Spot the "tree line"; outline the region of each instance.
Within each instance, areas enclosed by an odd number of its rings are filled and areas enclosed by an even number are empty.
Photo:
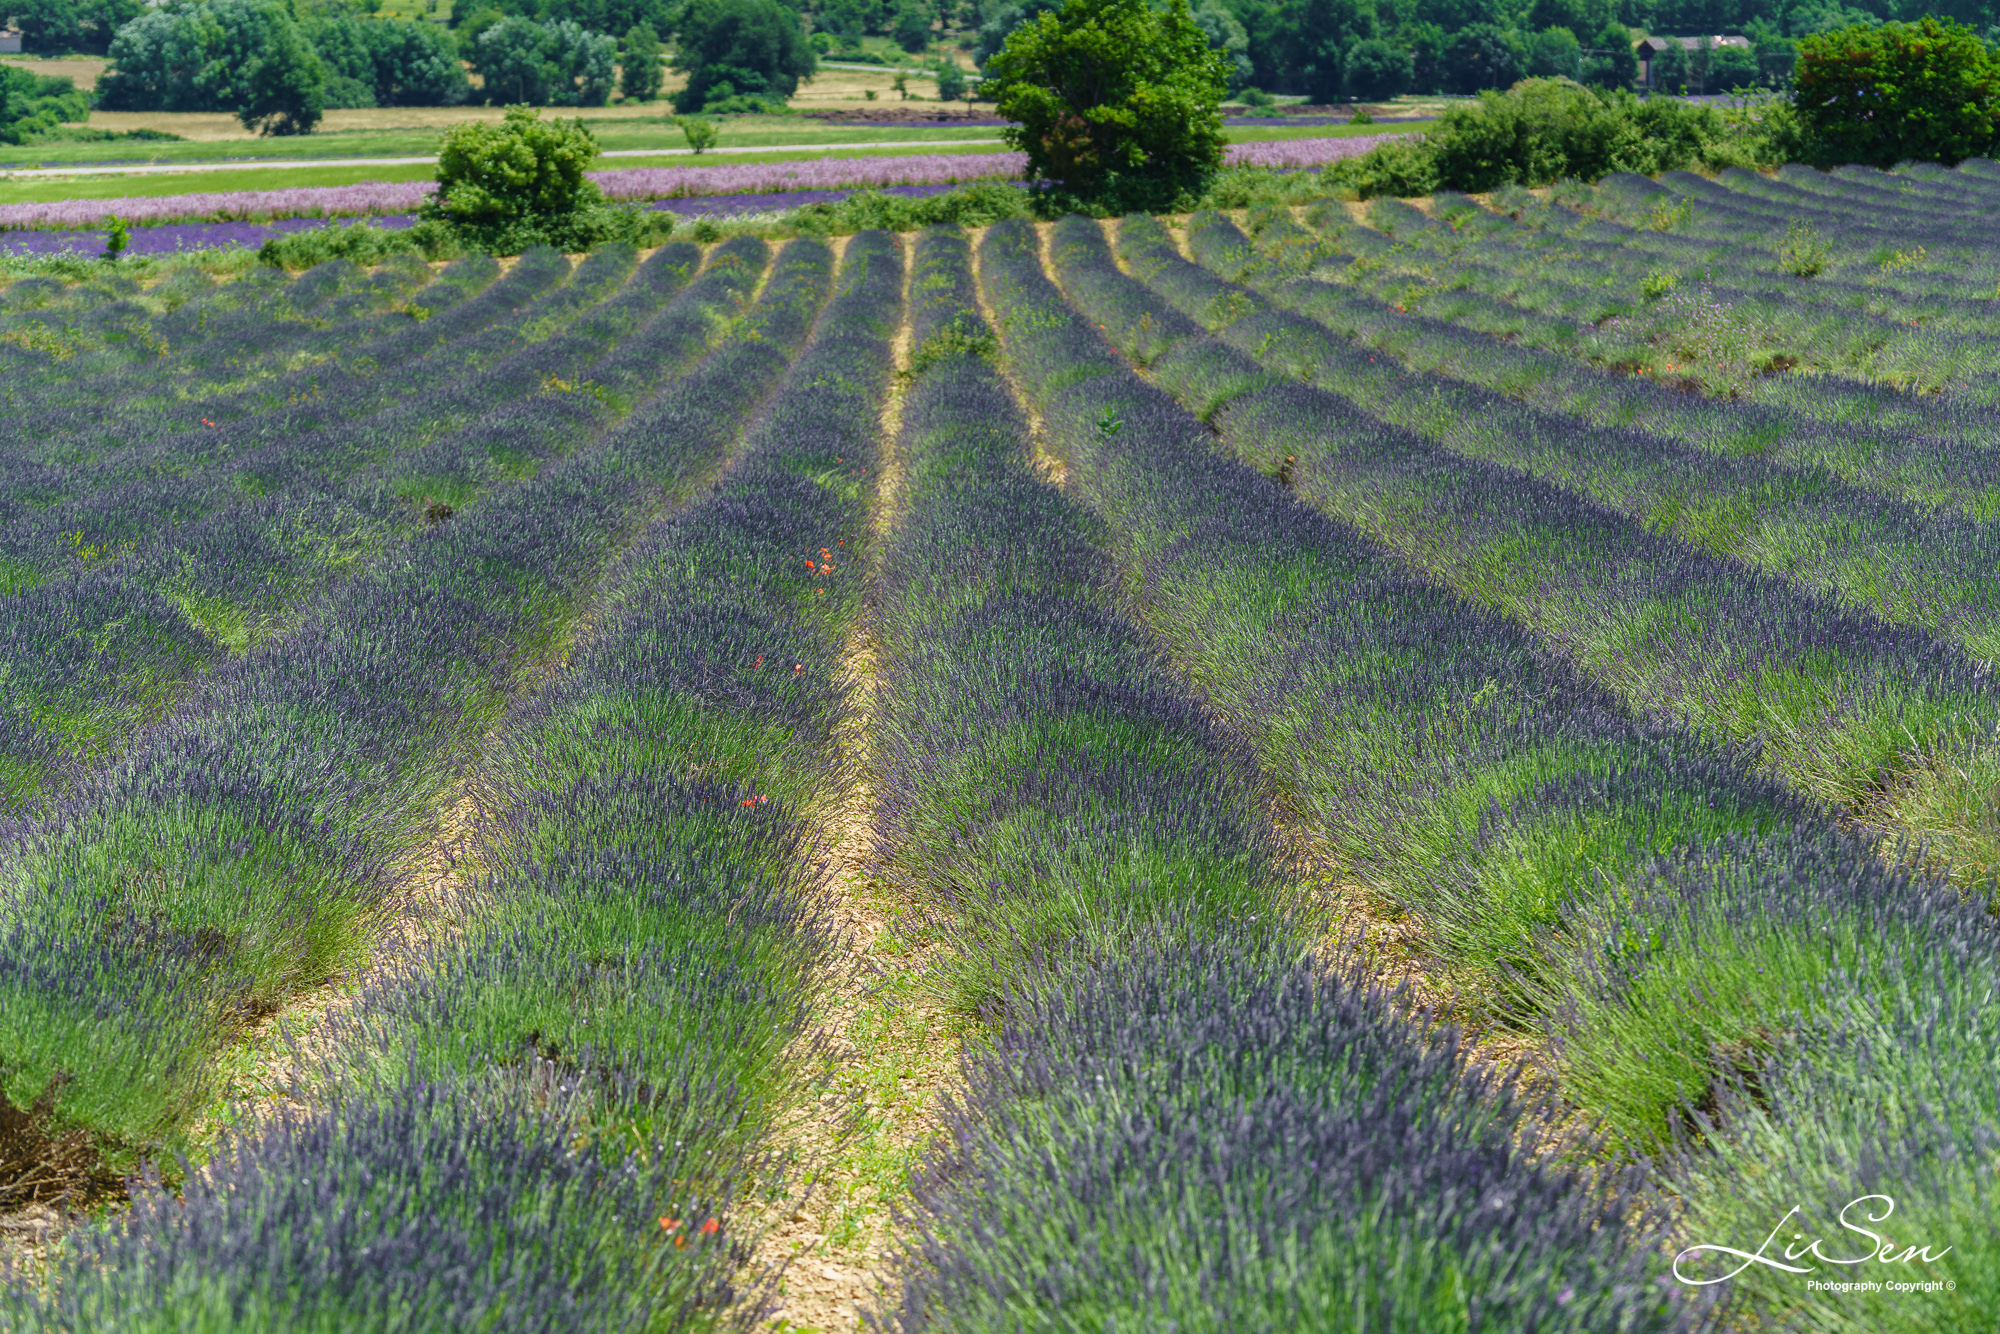
[[[845,54],[865,36],[888,36],[914,52],[956,39],[988,72],[1012,33],[1059,9],[1063,0],[807,0],[804,10],[784,0],[458,0],[441,21],[390,21],[369,13],[381,0],[174,0],[152,9],[139,0],[0,0],[32,50],[101,50],[113,63],[99,87],[97,105],[117,110],[230,111],[272,134],[309,130],[327,108],[458,104],[477,96],[496,104],[584,107],[660,95],[666,41],[687,84],[674,100],[680,111],[778,110],[825,53]],[[1705,38],[1693,51],[1672,43],[1653,60],[1652,86],[1679,91],[1789,85],[1801,39],[1900,21],[1907,0],[1865,0],[1866,9],[1837,0],[1194,0],[1190,16],[1218,63],[1225,91],[1253,102],[1275,92],[1320,102],[1384,100],[1405,92],[1476,93],[1536,77],[1558,77],[1605,89],[1631,88],[1638,73],[1633,38],[1646,30],[1693,31]],[[1944,0],[1967,29],[2000,39],[2000,0]],[[1741,30],[1753,45],[1716,45],[1707,37]]]

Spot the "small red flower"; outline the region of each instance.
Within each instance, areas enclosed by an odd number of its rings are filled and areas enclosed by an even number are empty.
[[[699,1231],[704,1234],[712,1234],[719,1230],[719,1224],[717,1220],[713,1218],[708,1218],[701,1226]]]
[[[665,1216],[659,1218],[659,1224],[663,1231],[671,1231],[680,1226],[680,1220]]]

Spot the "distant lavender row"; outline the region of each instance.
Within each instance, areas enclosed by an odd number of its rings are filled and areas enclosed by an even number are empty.
[[[704,167],[646,167],[590,173],[609,199],[624,202],[731,194],[860,189],[1018,178],[1026,166],[1025,154],[1004,152],[811,160]],[[113,216],[141,225],[202,221],[213,225],[348,216],[408,215],[428,198],[435,187],[431,181],[357,183],[352,185],[0,205],[0,230],[73,229],[98,226]],[[1367,152],[1391,135],[1345,138],[1317,138],[1232,145],[1226,152],[1229,166],[1311,168]],[[248,243],[249,236],[226,235],[199,244]],[[141,237],[134,237],[134,251],[149,252]]]

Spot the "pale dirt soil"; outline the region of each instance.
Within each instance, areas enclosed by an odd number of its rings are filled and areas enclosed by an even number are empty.
[[[781,1138],[780,1148],[795,1155],[805,1170],[800,1189],[771,1212],[752,1269],[784,1264],[779,1315],[768,1327],[771,1331],[847,1331],[859,1328],[861,1311],[894,1304],[891,1211],[904,1204],[908,1171],[936,1129],[938,1098],[956,1084],[957,1025],[933,1006],[921,981],[926,956],[920,910],[877,876],[870,748],[878,650],[863,615],[845,647],[845,669],[854,709],[840,740],[856,781],[842,802],[816,814],[819,839],[829,852],[821,888],[846,945],[822,984],[811,1041],[819,1046],[804,1084],[819,1091]],[[901,385],[894,384],[882,415],[883,452],[871,521],[870,565],[874,567],[899,514]],[[905,267],[906,315],[895,344],[896,367],[908,365],[911,336],[906,307],[911,271]]]

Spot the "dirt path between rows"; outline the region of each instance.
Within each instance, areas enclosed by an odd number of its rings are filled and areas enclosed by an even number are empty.
[[[841,1334],[859,1327],[861,1312],[895,1305],[893,1213],[906,1201],[909,1171],[937,1128],[939,1099],[957,1080],[958,1026],[932,1003],[923,979],[930,952],[920,910],[877,875],[873,744],[879,652],[865,605],[842,650],[851,710],[839,740],[853,781],[842,801],[815,815],[817,840],[828,850],[820,890],[847,940],[822,983],[813,1038],[821,1047],[810,1077],[818,1093],[782,1141],[806,1169],[800,1188],[780,1211],[753,1264],[785,1264],[780,1310],[768,1330]],[[892,385],[881,416],[881,452],[864,575],[872,584],[887,541],[901,517],[902,461],[898,451],[904,387],[899,377]],[[905,236],[903,317],[895,341],[894,365],[900,373],[910,361],[914,237]]]

